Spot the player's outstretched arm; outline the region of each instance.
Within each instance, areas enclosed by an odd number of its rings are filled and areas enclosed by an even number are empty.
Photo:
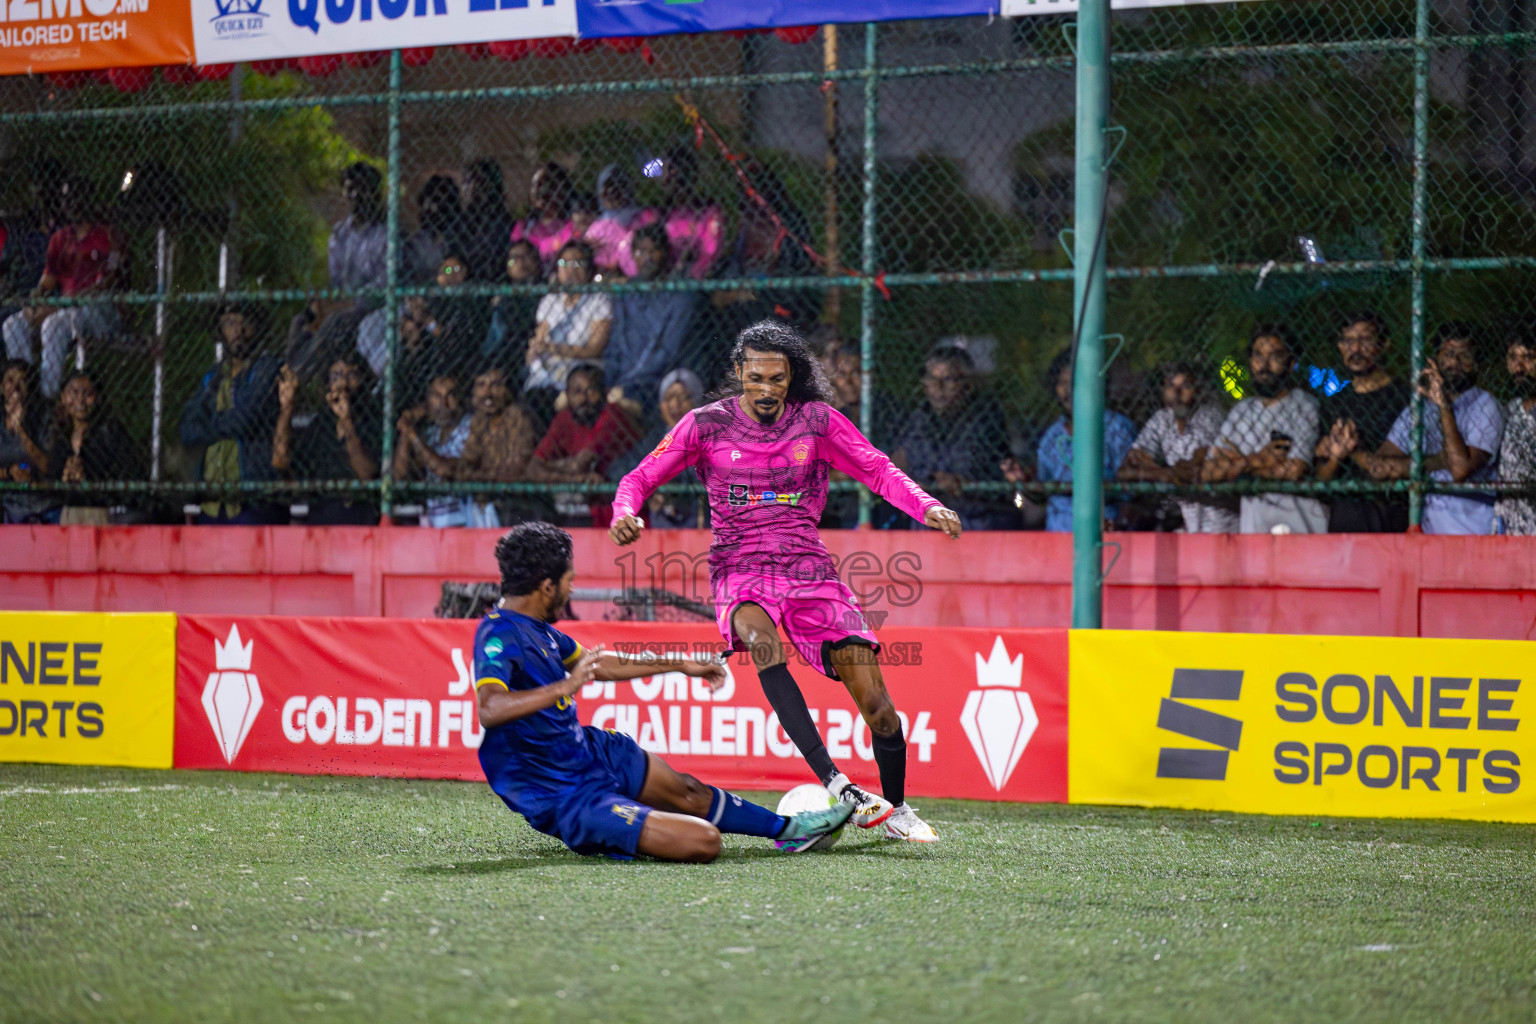
[[[826,447],[831,465],[866,486],[896,507],[930,528],[941,530],[952,538],[960,537],[961,527],[958,515],[941,504],[896,466],[886,454],[876,449],[844,415],[830,408]]]
[[[597,663],[594,678],[601,681],[619,681],[641,678],[664,672],[681,672],[687,675],[703,678],[712,692],[721,688],[725,681],[725,672],[722,662],[713,658],[703,659],[661,654],[648,651],[631,653],[614,651],[605,653],[603,658]]]
[[[598,665],[606,652],[601,645],[584,653],[563,680],[534,689],[513,691],[493,683],[482,684],[477,689],[479,718],[482,728],[491,728],[522,718],[557,704],[561,699],[573,696],[580,688],[593,680]]]
[[[638,515],[657,488],[674,477],[694,460],[697,432],[693,411],[688,411],[652,452],[642,458],[637,466],[623,477],[616,488],[610,537],[618,546],[628,545],[638,540],[644,525]]]

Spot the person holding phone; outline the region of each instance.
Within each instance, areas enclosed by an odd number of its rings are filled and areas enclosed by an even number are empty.
[[[1319,407],[1315,396],[1295,386],[1296,352],[1284,328],[1263,324],[1252,333],[1248,347],[1249,377],[1244,389],[1249,393],[1229,413],[1201,468],[1200,480],[1211,483],[1250,478],[1256,481],[1298,481],[1310,473],[1319,433]],[[1238,530],[1243,533],[1327,533],[1327,511],[1317,499],[1290,493],[1256,493],[1241,496]]]

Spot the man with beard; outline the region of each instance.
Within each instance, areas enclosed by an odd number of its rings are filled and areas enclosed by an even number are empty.
[[[1502,481],[1536,484],[1536,408],[1536,345],[1524,331],[1511,334],[1506,343],[1506,364],[1514,396],[1506,408],[1506,424],[1499,455],[1499,476]],[[1527,497],[1507,494],[1499,498],[1495,506],[1495,516],[1501,532],[1513,535],[1536,535],[1536,505]]]
[[[603,483],[610,463],[627,453],[639,439],[640,433],[634,421],[621,406],[606,400],[606,380],[602,368],[595,364],[581,364],[570,371],[566,387],[567,406],[557,413],[535,451],[529,474],[534,478],[554,482]],[[605,500],[587,502],[581,495],[556,495],[557,511],[572,521],[590,517],[590,523],[573,523],[607,528],[612,516],[612,503]]]
[[[1494,396],[1475,386],[1477,374],[1474,333],[1470,325],[1455,322],[1442,325],[1434,335],[1435,358],[1426,365],[1418,384],[1418,392],[1430,403],[1423,408],[1423,467],[1432,480],[1443,482],[1485,481],[1495,479],[1494,469],[1503,434],[1503,415]],[[1494,497],[1490,494],[1429,494],[1424,497],[1422,531],[1431,534],[1487,535],[1494,531]],[[1403,409],[1377,453],[1364,460],[1366,470],[1377,480],[1403,480],[1410,476],[1411,406]]]
[[[445,374],[433,379],[426,390],[423,403],[402,413],[398,422],[393,471],[396,481],[419,479],[434,483],[455,479],[458,461],[468,440],[471,417],[463,412],[458,395],[458,382],[454,376]],[[421,522],[423,526],[444,527],[468,525],[473,513],[472,500],[457,495],[443,494],[428,496]]]
[[[532,420],[525,409],[512,401],[505,370],[495,365],[482,369],[474,378],[472,387],[470,432],[456,468],[455,478],[460,480],[494,482],[514,482],[528,480],[528,468],[537,436]],[[515,499],[506,498],[476,506],[473,525],[496,527],[545,517],[545,506],[537,499],[521,496]]]
[[[1264,324],[1254,331],[1249,344],[1249,380],[1246,388],[1253,393],[1231,409],[1201,468],[1200,479],[1211,484],[1246,477],[1257,480],[1296,481],[1309,473],[1319,431],[1318,401],[1312,395],[1294,386],[1295,355],[1282,327]],[[1327,529],[1327,512],[1318,500],[1293,494],[1265,493],[1242,496],[1240,504],[1239,527],[1241,533],[1324,533]]]
[[[1388,328],[1376,313],[1367,309],[1344,320],[1338,344],[1341,360],[1352,376],[1344,388],[1321,399],[1322,423],[1332,425],[1317,446],[1314,469],[1319,480],[1369,480],[1361,458],[1379,449],[1397,415],[1412,395],[1406,382],[1394,378],[1378,361],[1388,341]],[[1331,502],[1329,510],[1329,533],[1404,532],[1408,524],[1407,502],[1400,497],[1340,496]]]

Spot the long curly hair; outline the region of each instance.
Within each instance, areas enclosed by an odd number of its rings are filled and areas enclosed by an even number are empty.
[[[785,401],[795,403],[816,402],[833,403],[835,394],[820,361],[814,357],[805,338],[792,326],[777,320],[766,319],[746,327],[738,334],[730,356],[731,364],[738,372],[728,375],[708,398],[712,400],[738,396],[744,393],[739,374],[747,351],[781,354],[788,360],[792,376]]]

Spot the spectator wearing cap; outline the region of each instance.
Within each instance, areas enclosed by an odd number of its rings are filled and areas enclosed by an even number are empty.
[[[639,229],[659,222],[659,213],[654,209],[637,205],[634,200],[632,178],[619,164],[609,164],[599,173],[596,186],[601,215],[581,236],[592,247],[597,268],[604,273],[616,273],[627,278],[635,278],[638,272],[632,248],[634,233]],[[670,240],[667,247],[670,260]]]
[[[1072,429],[1073,377],[1072,354],[1068,349],[1055,356],[1047,368],[1046,381],[1063,412],[1047,429],[1039,441],[1037,461],[1038,477],[1043,482],[1071,482],[1073,478],[1073,436]],[[1103,479],[1113,480],[1137,436],[1135,424],[1121,413],[1105,409],[1103,415]],[[1047,500],[1045,530],[1055,532],[1072,532],[1072,497],[1067,494],[1053,494]],[[1103,512],[1106,519],[1113,521],[1117,514],[1115,507],[1106,507]]]
[[[1149,481],[1186,485],[1199,483],[1201,466],[1211,445],[1216,441],[1226,415],[1214,402],[1202,401],[1199,377],[1190,366],[1175,363],[1163,367],[1160,373],[1162,407],[1151,416],[1136,437],[1121,466],[1117,479],[1125,481]],[[1185,533],[1233,533],[1238,531],[1237,501],[1227,498],[1182,498],[1177,501]]]
[[[551,160],[536,170],[530,180],[530,215],[514,224],[509,241],[528,240],[538,249],[546,278],[556,270],[555,264],[563,247],[573,239],[571,212],[575,191],[569,175],[563,166]]]
[[[606,474],[608,480],[617,482],[637,466],[644,457],[657,449],[684,415],[703,401],[704,389],[701,380],[691,369],[679,367],[666,374],[659,384],[658,421],[651,431],[628,451],[609,465]],[[672,482],[694,488],[690,493],[657,493],[647,503],[647,525],[663,529],[704,528],[708,526],[708,507],[702,483],[692,467],[688,467]]]
[[[1320,438],[1315,455],[1315,470],[1318,480],[1369,481],[1361,458],[1379,449],[1399,413],[1411,398],[1410,387],[1379,364],[1389,338],[1387,324],[1373,311],[1367,310],[1348,316],[1341,325],[1338,346],[1341,362],[1350,375],[1345,386],[1321,399],[1321,424],[1328,431]],[[1338,495],[1329,501],[1329,533],[1404,532],[1408,524],[1408,506],[1402,496]]]
[[[271,447],[280,406],[276,384],[281,362],[273,355],[260,353],[260,315],[256,309],[232,304],[221,311],[216,333],[223,355],[204,375],[180,416],[179,435],[183,445],[203,450],[195,470],[197,478],[208,484],[271,480],[274,476]],[[264,504],[235,493],[204,501],[197,521],[204,524],[262,524],[274,521],[274,513]]]
[[[1506,366],[1513,395],[1505,410],[1505,426],[1498,458],[1499,479],[1506,482],[1525,484],[1529,488],[1536,484],[1536,352],[1536,344],[1528,332],[1516,331],[1507,338],[1505,349]],[[1496,528],[1499,532],[1515,535],[1536,535],[1536,506],[1528,491],[1524,494],[1502,494],[1495,505]]]
[[[329,366],[324,403],[317,413],[305,417],[295,416],[295,398],[300,380],[289,367],[281,367],[278,379],[279,413],[272,443],[272,465],[275,470],[301,480],[369,482],[379,477],[382,417],[373,391],[376,383],[367,364],[357,352],[347,352]],[[307,521],[313,525],[372,525],[378,523],[378,504],[370,497],[356,497],[343,492],[342,497],[318,496],[310,501]]]
[[[1319,432],[1319,412],[1316,397],[1295,386],[1295,352],[1283,328],[1266,324],[1253,331],[1248,348],[1250,394],[1233,406],[1201,467],[1201,480],[1210,484],[1247,478],[1256,481],[1298,481],[1310,472]],[[1324,533],[1327,529],[1327,511],[1313,498],[1287,493],[1244,494],[1240,499],[1239,528],[1241,533]]]
[[[35,297],[59,296],[80,301],[101,295],[102,299],[64,307],[30,306],[8,317],[0,330],[4,337],[7,357],[38,365],[41,391],[48,399],[59,396],[66,365],[77,346],[110,338],[122,330],[118,311],[106,295],[127,283],[126,248],[119,231],[95,216],[89,208],[84,183],[67,177],[59,183],[56,204],[61,224],[48,238],[42,272],[31,293]]]
[[[470,281],[491,282],[498,280],[503,271],[505,252],[514,228],[514,221],[507,209],[503,174],[497,161],[482,157],[470,163],[463,171],[460,190],[463,213],[456,232],[457,238],[449,247],[459,252],[466,263]]]
[[[1470,325],[1454,321],[1438,328],[1432,340],[1435,358],[1427,363],[1416,388],[1427,403],[1422,409],[1423,467],[1432,480],[1445,483],[1480,482],[1496,479],[1496,466],[1504,429],[1503,415],[1496,398],[1476,385],[1478,370],[1475,332]],[[1422,527],[1426,534],[1488,535],[1494,531],[1494,495],[1430,493],[1424,497]],[[1411,406],[1403,409],[1377,452],[1364,460],[1366,470],[1377,480],[1407,480],[1411,471]]]
[[[49,465],[63,483],[84,484],[99,481],[144,479],[147,469],[141,448],[129,437],[119,420],[108,411],[93,373],[77,370],[66,379],[61,389],[48,457]],[[72,497],[65,501],[59,522],[63,525],[109,525],[109,508],[85,504],[86,499]]]
[[[535,479],[553,482],[602,483],[610,464],[634,448],[641,434],[635,422],[622,406],[608,402],[605,375],[600,365],[584,363],[572,369],[566,382],[566,407],[557,413],[535,451],[529,474]],[[606,528],[611,520],[612,506],[608,499],[592,500],[578,495],[556,495],[556,509],[572,525],[589,525]]]
[[[0,480],[25,484],[50,479],[50,462],[47,450],[51,437],[48,409],[38,390],[36,367],[22,360],[6,360],[0,375],[0,396],[3,400],[3,419],[0,423]],[[6,492],[0,495],[0,509],[6,524],[34,524],[57,523],[60,507],[57,499],[49,495],[23,492]]]
[[[625,292],[613,298],[613,327],[604,355],[607,380],[620,392],[613,399],[627,398],[634,401],[650,400],[663,376],[678,364],[695,315],[696,292]],[[660,224],[651,224],[636,231],[632,249],[635,281],[653,281],[667,277],[672,268],[672,253],[667,235]]]

